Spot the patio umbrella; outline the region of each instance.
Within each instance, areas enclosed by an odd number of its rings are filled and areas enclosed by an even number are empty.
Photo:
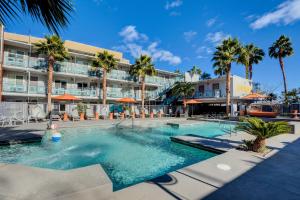
[[[64,94],[59,96],[52,97],[53,100],[64,101],[72,101],[81,100],[81,99],[69,94],[65,94],[67,93]]]
[[[127,103],[128,104],[128,108],[130,103],[131,104],[136,103],[136,100],[132,98],[126,97],[124,98],[118,99],[117,102],[122,103]],[[131,112],[134,113],[133,106],[131,106]],[[133,120],[133,117],[132,118]]]
[[[81,100],[81,99],[69,94],[65,94],[67,93],[64,94],[59,96],[52,97],[53,100],[62,101],[72,101],[74,105],[74,101],[76,101]],[[67,121],[68,120],[67,113],[64,113],[64,121]]]
[[[187,105],[191,105],[198,104],[202,103],[201,100],[193,99],[187,99],[187,101],[186,99],[184,103]],[[194,109],[192,105],[192,107],[192,114],[193,116],[193,111]]]
[[[267,96],[262,94],[256,93],[252,93],[247,95],[241,98],[245,100],[250,100],[263,99],[267,98]]]

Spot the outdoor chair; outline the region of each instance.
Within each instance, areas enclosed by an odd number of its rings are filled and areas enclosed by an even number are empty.
[[[144,111],[145,117],[150,117],[150,114],[148,109],[145,109]]]
[[[58,111],[57,110],[53,110],[51,114],[51,117],[53,121],[61,121],[61,118]]]
[[[162,117],[170,117],[170,114],[168,114],[164,113],[163,107],[162,109],[161,107],[160,112]]]
[[[130,118],[130,114],[129,110],[125,110],[125,118]]]
[[[185,113],[184,113],[182,108],[180,108],[179,111],[179,116],[181,117],[185,117]]]
[[[108,117],[109,111],[108,113],[109,108],[107,107],[101,107],[100,112],[100,117],[103,117],[101,118],[106,119]]]
[[[141,116],[140,112],[136,107],[135,112],[135,117],[140,118]]]
[[[6,116],[0,115],[0,126],[3,127],[8,124],[10,123],[9,117],[8,119]]]
[[[92,120],[90,119],[95,119],[95,116],[92,109],[87,109],[86,111],[86,115],[87,119]]]
[[[26,120],[23,114],[23,112],[17,112],[14,117],[13,117],[9,120],[11,120],[11,125],[17,125],[18,122],[22,123],[20,124],[24,124],[24,123]]]
[[[29,107],[29,120],[34,120],[35,122],[40,121],[44,121],[46,118],[46,114],[43,109],[43,108],[40,107],[40,105],[33,105]]]
[[[73,121],[77,121],[80,120],[80,117],[78,112],[77,109],[74,109],[71,114],[71,118]]]

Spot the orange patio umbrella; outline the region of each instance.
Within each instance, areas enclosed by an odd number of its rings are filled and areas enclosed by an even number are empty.
[[[199,100],[193,99],[187,99],[189,100],[185,100],[185,104],[198,104],[203,103]]]
[[[81,99],[69,94],[63,94],[63,95],[52,97],[53,100],[64,101],[74,101],[81,100]]]
[[[247,95],[243,97],[242,98],[242,99],[249,100],[262,99],[267,98],[267,96],[262,94],[256,93],[252,93]]]
[[[118,99],[117,102],[124,103],[136,103],[136,100],[132,98],[120,98],[122,99]]]

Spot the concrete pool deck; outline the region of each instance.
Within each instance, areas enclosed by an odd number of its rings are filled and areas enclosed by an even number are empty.
[[[237,150],[233,148],[222,154],[201,162],[167,174],[147,182],[142,183],[114,192],[107,187],[106,189],[98,188],[98,183],[105,179],[101,174],[100,165],[92,166],[88,166],[93,168],[85,175],[84,168],[73,170],[64,171],[43,169],[14,165],[0,164],[0,199],[72,199],[76,200],[83,199],[160,199],[234,199],[300,199],[300,192],[296,189],[300,189],[300,174],[299,170],[300,162],[300,134],[297,130],[295,134],[286,134],[274,137],[267,140],[267,145],[274,149],[264,157],[252,152],[246,152]],[[141,126],[170,122],[183,124],[198,123],[201,122],[181,119],[166,119],[162,120],[156,120],[149,122],[142,121]],[[219,136],[218,139],[227,140],[238,145],[241,141],[252,137],[242,133],[236,134]],[[103,122],[102,126],[111,125],[111,122]],[[230,170],[224,170],[223,165],[230,166]],[[129,120],[122,125],[130,125]],[[295,126],[299,127],[299,124],[295,122]],[[15,195],[17,194],[22,194],[25,196]]]

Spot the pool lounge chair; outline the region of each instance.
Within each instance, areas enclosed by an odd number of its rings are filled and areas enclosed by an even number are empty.
[[[140,118],[141,116],[140,112],[136,107],[135,112],[135,117]]]
[[[77,121],[80,120],[80,116],[79,115],[77,109],[74,109],[71,114],[71,118],[73,121]]]
[[[92,109],[87,109],[86,111],[86,115],[87,119],[92,120],[90,119],[95,119],[95,116]]]
[[[39,121],[43,121],[46,120],[46,114],[43,109],[40,105],[32,105],[31,107],[30,105],[29,112],[29,120],[34,120],[35,122]]]
[[[25,124],[24,123],[26,120],[23,114],[23,112],[19,112],[15,114],[16,115],[9,120],[11,120],[11,124],[13,125],[17,125],[19,121],[21,124]]]
[[[185,117],[185,113],[184,113],[182,108],[180,108],[179,111],[179,116],[181,117]]]
[[[125,110],[125,118],[130,118],[131,116],[129,110]]]
[[[145,109],[144,114],[145,112],[145,117],[150,117],[150,114],[148,109]]]
[[[101,107],[100,110],[100,118],[106,119],[108,116],[109,111],[108,113],[109,109],[106,105],[106,107]]]

